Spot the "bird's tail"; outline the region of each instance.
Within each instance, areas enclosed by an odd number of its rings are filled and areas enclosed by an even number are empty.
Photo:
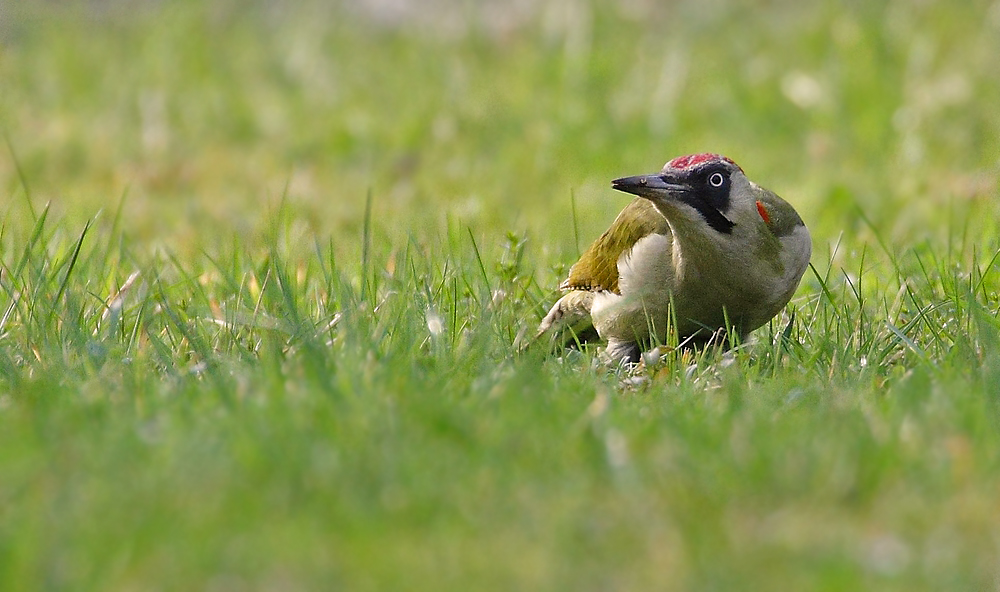
[[[519,337],[517,347],[521,352],[543,346],[549,348],[557,344],[563,347],[588,341],[597,337],[591,316],[591,309],[594,298],[594,292],[579,290],[573,290],[562,296],[552,307],[540,323],[533,338],[527,339]]]

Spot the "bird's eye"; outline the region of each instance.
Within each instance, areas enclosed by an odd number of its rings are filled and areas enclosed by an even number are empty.
[[[723,175],[719,172],[715,172],[709,177],[708,181],[711,186],[716,187],[720,187],[723,185],[725,180]]]

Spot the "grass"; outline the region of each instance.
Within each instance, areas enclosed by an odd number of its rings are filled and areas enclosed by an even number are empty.
[[[1000,284],[997,227],[1000,16],[987,3],[817,3],[746,7],[733,3],[630,4],[549,2],[508,8],[444,3],[346,6],[175,2],[6,6],[0,24],[2,230],[0,243],[0,589],[142,590],[369,589],[979,590],[996,588],[1000,510]],[[671,156],[701,150],[723,151],[797,207],[814,235],[813,265],[787,311],[735,349],[676,353],[636,374],[603,368],[592,351],[513,356],[517,332],[538,322],[568,264],[626,202],[606,186],[614,176],[652,171]]]

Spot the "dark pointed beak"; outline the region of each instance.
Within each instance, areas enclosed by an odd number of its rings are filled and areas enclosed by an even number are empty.
[[[646,198],[661,197],[666,197],[670,194],[687,192],[691,187],[681,182],[672,176],[664,173],[651,174],[627,177],[616,179],[612,182],[612,187],[617,190]]]

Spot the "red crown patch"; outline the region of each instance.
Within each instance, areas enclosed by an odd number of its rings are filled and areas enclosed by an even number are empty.
[[[677,157],[668,162],[667,166],[674,169],[685,170],[710,161],[725,161],[741,169],[734,161],[727,157],[714,153],[700,153]]]

